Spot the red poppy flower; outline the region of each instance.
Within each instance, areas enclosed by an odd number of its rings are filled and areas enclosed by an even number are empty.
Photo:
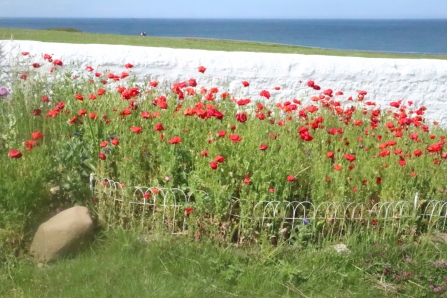
[[[214,161],[212,161],[209,163],[211,168],[214,170],[218,168],[218,163]]]
[[[271,98],[270,97],[270,93],[266,90],[262,90],[260,93],[260,96],[262,96],[266,98],[267,99]]]
[[[243,106],[248,104],[252,101],[249,99],[242,99],[235,102],[240,106]]]
[[[379,152],[379,156],[384,157],[389,156],[390,152],[388,149],[385,149]]]
[[[73,116],[68,122],[69,124],[73,124],[78,120],[77,116]]]
[[[247,81],[242,81],[242,84],[244,87],[248,87],[249,86],[249,82]]]
[[[93,113],[89,113],[89,118],[93,120],[97,118],[97,114]]]
[[[169,144],[177,144],[182,142],[182,139],[180,137],[176,136],[175,136],[167,142],[171,143]]]
[[[242,138],[237,134],[233,134],[235,135],[230,135],[229,138],[230,140],[236,143],[242,141]]]
[[[84,99],[84,97],[82,95],[78,94],[76,94],[75,97],[76,100],[83,101]]]
[[[192,213],[193,212],[193,208],[187,207],[183,210],[185,211],[185,215],[188,215]]]
[[[436,143],[438,144],[434,144],[427,147],[427,151],[429,151],[431,153],[439,152],[442,148],[442,144]]]
[[[400,162],[398,162],[400,166],[405,166],[406,164],[406,162],[404,158],[402,157],[401,156],[399,161]]]
[[[99,95],[100,96],[106,93],[106,90],[104,88],[100,88],[99,90],[98,88],[97,95]]]
[[[188,81],[188,86],[192,87],[196,87],[197,86],[197,82],[196,79],[192,78],[191,77]]]
[[[316,83],[312,80],[310,80],[307,82],[307,86],[313,88],[315,84]]]
[[[38,131],[34,132],[31,134],[31,135],[34,140],[37,140],[43,137],[44,136],[42,132]]]
[[[163,131],[164,129],[163,125],[161,123],[157,123],[154,128],[155,131]]]
[[[151,81],[153,82],[149,82],[149,86],[151,87],[155,87],[154,88],[158,86],[158,81]]]
[[[121,76],[120,74],[120,79],[123,79],[129,76],[129,73],[125,72],[122,72]]]
[[[271,193],[273,193],[277,191],[273,188],[269,188],[268,191]]]
[[[237,121],[238,121],[242,123],[243,123],[247,121],[247,115],[244,113],[237,113],[236,116]]]
[[[44,54],[43,59],[45,60],[49,60],[51,62],[50,60],[52,60],[52,56],[48,54]]]
[[[224,137],[226,134],[226,132],[221,130],[219,131],[218,132],[218,137]]]
[[[85,69],[87,71],[92,72],[94,69],[89,65],[87,65]]]
[[[215,159],[218,163],[221,163],[225,161],[225,158],[224,157],[219,155],[220,156],[216,156]]]
[[[347,161],[352,162],[356,159],[355,156],[349,154],[345,154],[344,156],[346,160],[349,160]]]
[[[423,152],[419,149],[416,150],[412,153],[417,157],[421,156]]]
[[[34,109],[32,113],[32,115],[36,116],[40,116],[41,114],[41,110],[39,109]]]
[[[203,66],[199,66],[198,69],[199,72],[204,73],[205,72],[207,68],[206,68]]]
[[[29,151],[34,147],[38,144],[37,143],[36,141],[28,140],[25,142],[25,146],[27,150],[28,151]]]
[[[102,160],[106,160],[106,155],[104,153],[100,153],[99,156],[100,159]]]
[[[252,183],[251,182],[249,174],[246,174],[245,179],[244,178],[243,183],[248,185],[248,184]]]
[[[103,148],[107,147],[108,143],[107,141],[103,141],[100,143],[100,147]]]
[[[327,157],[333,159],[334,157],[334,152],[327,152],[326,155]]]
[[[269,147],[265,144],[261,144],[259,147],[260,150],[264,151]]]
[[[290,175],[288,176],[287,177],[287,181],[292,182],[295,180],[295,177],[291,175]]]
[[[137,134],[140,134],[142,131],[142,127],[140,127],[132,126],[130,129],[131,131]]]
[[[126,66],[125,67],[126,69],[133,68],[133,64],[129,63],[128,63],[124,65]]]
[[[34,63],[32,64],[33,68],[39,68],[42,66],[38,63]]]
[[[29,55],[29,52],[22,52],[22,55],[25,56]]]
[[[334,170],[338,171],[342,170],[342,168],[339,164],[335,164],[334,166]]]
[[[87,114],[87,112],[85,109],[81,109],[78,111],[78,115],[81,116],[82,116]]]
[[[200,156],[203,157],[207,157],[209,153],[209,151],[207,150],[203,150],[205,151],[200,152]]]
[[[14,158],[17,159],[22,157],[22,153],[20,151],[13,149],[12,148],[9,152],[9,154],[8,154],[10,158]]]
[[[381,184],[382,182],[382,178],[381,177],[377,177],[376,180],[376,184]]]
[[[214,100],[214,94],[212,93],[208,93],[210,94],[205,95],[205,99],[208,100]]]
[[[53,64],[59,66],[63,66],[63,62],[61,60],[57,59],[56,58],[53,62]]]
[[[110,141],[112,145],[113,144],[115,146],[119,145],[119,140],[116,138],[115,138]]]
[[[143,112],[141,112],[140,116],[145,119],[152,117],[151,116],[149,112],[145,111]]]

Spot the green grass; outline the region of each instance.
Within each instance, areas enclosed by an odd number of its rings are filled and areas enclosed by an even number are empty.
[[[137,233],[107,232],[91,249],[74,258],[62,260],[48,265],[38,266],[23,258],[5,263],[0,269],[0,297],[363,297],[431,297],[435,293],[430,285],[443,287],[439,296],[447,291],[446,269],[433,265],[431,261],[438,261],[447,255],[447,245],[423,240],[416,242],[410,240],[398,245],[393,238],[375,243],[368,242],[360,243],[344,239],[351,250],[350,254],[336,253],[331,244],[303,249],[289,245],[281,246],[261,245],[241,247],[221,246],[201,240],[193,240],[184,236],[143,237]]]
[[[72,28],[47,28],[43,30],[48,31],[54,31],[71,32],[82,33],[82,31]]]
[[[314,55],[345,56],[375,58],[386,58],[437,59],[447,59],[446,55],[424,55],[396,54],[376,52],[335,50],[316,48],[275,44],[242,41],[188,38],[168,38],[132,36],[104,34],[98,34],[75,32],[68,32],[62,28],[58,30],[40,30],[20,29],[0,28],[0,39],[29,40],[33,40],[45,42],[54,42],[84,44],[113,44],[139,46],[154,47],[162,47],[192,49],[198,49],[220,51],[236,51],[257,52],[284,53]]]

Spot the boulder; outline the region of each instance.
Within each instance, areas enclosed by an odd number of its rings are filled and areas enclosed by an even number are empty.
[[[85,243],[93,232],[93,222],[88,210],[86,207],[77,206],[65,210],[59,213],[44,223],[40,225],[35,235],[30,248],[30,253],[35,257],[37,262],[48,262],[54,260],[59,257],[73,253]]]

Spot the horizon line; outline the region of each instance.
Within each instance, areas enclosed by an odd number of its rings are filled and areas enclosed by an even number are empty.
[[[164,19],[171,19],[194,20],[443,20],[447,21],[447,18],[427,17],[416,17],[410,18],[406,17],[380,18],[309,18],[291,18],[287,17],[283,18],[279,17],[252,17],[230,18],[197,18],[175,17],[49,17],[45,16],[41,17],[29,17],[25,16],[11,17],[4,17],[0,16],[0,19],[155,19],[159,20]]]

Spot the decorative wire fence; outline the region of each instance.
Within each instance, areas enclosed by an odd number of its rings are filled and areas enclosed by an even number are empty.
[[[447,231],[447,201],[424,200],[419,202],[417,193],[413,201],[405,201],[366,203],[340,202],[324,202],[317,204],[307,201],[262,201],[255,203],[233,197],[229,199],[228,209],[222,217],[224,222],[233,227],[233,239],[247,238],[247,234],[256,235],[267,235],[271,237],[295,238],[304,232],[311,238],[322,238],[339,237],[361,231],[375,231],[382,235],[411,233],[442,232]],[[130,207],[132,216],[138,215],[143,225],[152,225],[163,226],[168,233],[187,233],[192,222],[190,218],[196,216],[206,218],[195,213],[195,198],[198,194],[186,193],[182,190],[177,188],[165,188],[141,186],[129,187],[112,180],[104,179],[103,188],[95,190],[107,202],[121,209]],[[209,196],[204,191],[201,195]]]

